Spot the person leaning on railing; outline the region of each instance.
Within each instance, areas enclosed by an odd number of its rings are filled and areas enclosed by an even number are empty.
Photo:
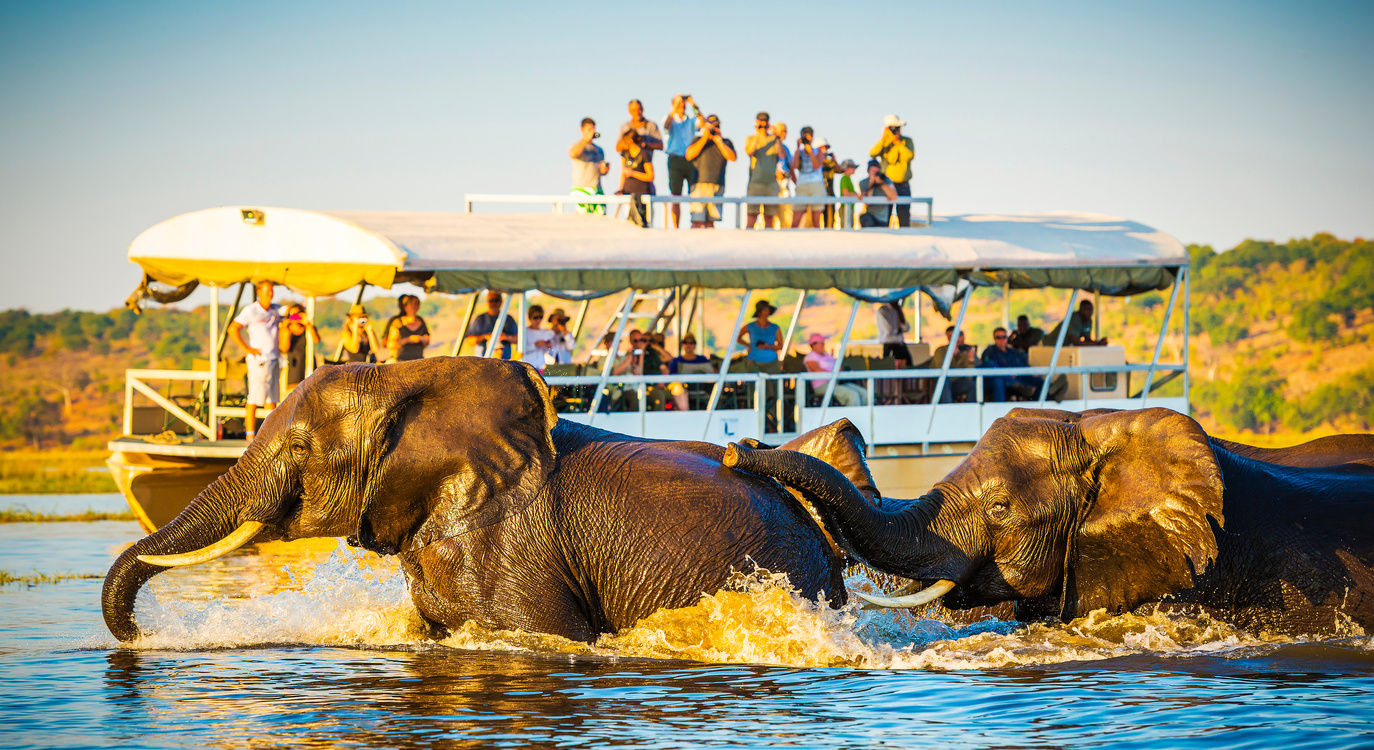
[[[1083,300],[1075,313],[1071,314],[1067,320],[1068,328],[1064,337],[1064,346],[1105,346],[1108,342],[1106,337],[1096,340],[1091,338],[1093,323],[1094,308],[1091,301]],[[1062,321],[1045,336],[1047,342],[1054,342],[1058,340],[1060,327],[1066,323]]]
[[[1009,337],[1010,346],[1027,352],[1033,346],[1041,345],[1045,334],[1041,328],[1030,326],[1028,315],[1018,315],[1016,329]]]
[[[869,160],[868,165],[868,178],[861,181],[859,190],[861,198],[884,198],[894,201],[897,197],[897,193],[891,182],[882,173],[878,160]],[[864,213],[859,216],[860,228],[888,228],[892,209],[890,204],[866,204]]]

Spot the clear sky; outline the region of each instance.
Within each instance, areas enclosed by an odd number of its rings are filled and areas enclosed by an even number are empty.
[[[228,204],[349,209],[461,210],[464,192],[564,192],[569,180],[568,150],[583,116],[595,117],[602,133],[614,134],[631,96],[645,100],[648,115],[661,121],[675,92],[692,93],[739,145],[760,108],[796,129],[809,123],[845,157],[862,161],[889,112],[906,119],[917,150],[913,191],[934,197],[937,212],[1091,211],[1125,216],[1160,228],[1182,240],[1228,247],[1247,237],[1282,240],[1325,230],[1344,237],[1374,235],[1374,9],[1372,2],[964,3],[555,3],[66,3],[5,3],[0,42],[0,307],[108,309],[120,303],[140,278],[124,252],[139,231],[181,212]],[[742,193],[747,168],[736,163],[727,175],[727,194]]]

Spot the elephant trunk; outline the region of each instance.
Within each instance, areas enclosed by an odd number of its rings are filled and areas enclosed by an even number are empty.
[[[931,529],[942,499],[937,490],[906,505],[890,509],[875,507],[849,479],[827,463],[805,454],[788,450],[753,450],[731,444],[722,463],[741,470],[774,478],[800,492],[818,511],[827,530],[846,551],[873,568],[914,579],[929,580],[950,579],[958,581],[969,572],[967,556]]]
[[[105,579],[102,594],[102,611],[108,630],[121,641],[132,641],[139,637],[140,632],[133,615],[135,600],[143,584],[171,564],[180,564],[163,560],[158,565],[158,556],[182,555],[216,545],[245,527],[253,529],[242,516],[245,507],[236,488],[245,472],[241,463],[214,482],[171,522],[123,552],[110,568]],[[251,532],[248,537],[234,540],[240,545],[251,539]],[[239,531],[238,537],[243,537],[245,532]]]

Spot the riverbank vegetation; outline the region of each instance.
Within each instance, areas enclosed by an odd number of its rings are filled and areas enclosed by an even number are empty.
[[[100,449],[68,449],[28,450],[0,451],[0,494],[77,494],[118,492],[117,487],[104,464],[109,453]]]
[[[53,584],[69,580],[97,580],[105,578],[104,574],[90,574],[65,573],[47,574],[36,572],[24,574],[0,570],[0,585],[24,585],[30,587],[45,584]]]

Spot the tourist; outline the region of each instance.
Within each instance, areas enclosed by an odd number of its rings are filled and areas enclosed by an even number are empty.
[[[251,442],[256,435],[256,410],[260,407],[271,409],[275,407],[280,397],[280,308],[272,303],[275,287],[271,281],[259,281],[254,284],[257,300],[243,309],[230,325],[229,335],[246,353],[247,377],[247,392],[245,422],[246,439]],[[247,341],[242,333],[247,329]]]
[[[684,195],[684,183],[690,189],[697,181],[695,168],[685,155],[689,145],[697,139],[698,128],[704,128],[702,115],[691,95],[678,94],[673,97],[671,111],[665,119],[663,128],[667,133],[666,151],[667,157],[668,189],[672,195],[679,196]],[[680,203],[672,203],[669,210],[670,226],[675,229],[680,225]],[[685,108],[690,104],[694,115],[688,116]]]
[[[877,160],[869,160],[868,165],[868,177],[860,182],[860,197],[865,199],[876,198],[896,199],[897,193],[890,181],[882,174],[880,164]],[[864,213],[859,216],[860,228],[888,228],[890,220],[891,205],[884,203],[866,204]]]
[[[796,195],[804,197],[817,197],[826,195],[823,173],[823,164],[829,147],[822,138],[813,146],[813,130],[809,125],[801,129],[797,143],[797,151],[793,154],[791,165],[796,174]],[[811,216],[811,228],[823,227],[824,206],[820,204],[798,204],[793,207],[792,228],[798,228],[806,215]]]
[[[750,160],[749,179],[746,195],[776,197],[778,193],[778,174],[780,166],[780,155],[785,148],[770,126],[768,112],[762,111],[756,115],[756,129],[754,134],[747,137],[744,146]],[[775,204],[749,204],[746,221],[746,228],[753,228],[760,213],[767,217],[777,217],[780,207]],[[765,218],[765,227],[769,220]]]
[[[476,356],[490,356],[488,342],[497,324],[497,318],[502,308],[503,296],[499,291],[488,291],[486,298],[487,311],[475,316],[471,322],[464,339],[472,344]],[[514,318],[507,314],[501,326],[501,331],[497,336],[501,349],[501,359],[511,359],[511,344],[518,340],[518,330]]]
[[[776,195],[780,197],[791,197],[793,193],[792,187],[796,181],[796,176],[792,168],[792,155],[786,144],[788,129],[786,124],[782,122],[774,123],[773,132],[779,143],[779,158],[778,169],[776,177],[777,183]],[[774,228],[791,227],[793,208],[790,204],[782,204],[773,222]]]
[[[709,357],[698,353],[696,336],[690,332],[681,337],[679,355],[673,358],[669,364],[670,375],[697,375],[713,373],[715,370]],[[693,400],[702,405],[708,400],[712,386],[707,383],[674,383],[668,386],[676,408],[681,411],[690,410]]]
[[[627,133],[632,131],[640,134],[643,147],[650,150],[662,150],[665,145],[658,125],[654,122],[645,118],[643,114],[643,106],[639,99],[633,99],[629,102],[628,109],[631,118],[620,127],[618,139],[623,139]]]
[[[565,325],[571,320],[562,308],[555,308],[549,315],[548,321],[553,335],[547,357],[550,364],[568,365],[572,363],[572,354],[575,348],[575,340]]]
[[[1068,317],[1068,328],[1064,338],[1064,346],[1103,346],[1108,343],[1106,337],[1095,341],[1092,337],[1094,308],[1092,302],[1088,300],[1082,300],[1078,310]],[[1048,333],[1043,341],[1051,345],[1058,340],[1061,325],[1063,321]]]
[[[901,128],[907,124],[895,115],[887,115],[884,119],[883,135],[870,151],[870,155],[879,159],[886,177],[892,182],[898,196],[910,196],[911,163],[914,158],[914,145],[912,139],[902,135]],[[904,204],[897,206],[898,227],[907,227],[910,223],[910,204]]]
[[[393,319],[389,325],[385,344],[393,353],[393,362],[416,360],[424,358],[424,350],[431,340],[430,333],[426,323],[418,314],[420,303],[418,296],[405,294],[398,299],[400,314]]]
[[[905,363],[904,367],[911,367],[913,359],[905,340],[905,334],[911,329],[905,317],[902,302],[898,300],[877,305],[877,317],[878,339],[883,348],[882,353],[883,358],[893,357],[898,363]]]
[[[938,399],[939,403],[949,403],[953,401],[967,402],[973,401],[976,394],[976,384],[972,378],[947,378],[947,382]],[[950,369],[964,369],[976,367],[975,351],[973,346],[966,344],[964,332],[960,330],[955,352],[950,364]],[[943,368],[949,344],[942,344],[935,351],[927,366],[933,369]],[[953,339],[954,325],[946,328],[947,339]]]
[[[836,197],[834,178],[838,170],[838,163],[825,138],[817,138],[815,147],[820,148],[824,147],[826,151],[822,165],[823,183],[827,197]],[[835,203],[825,203],[823,226],[835,227]]]
[[[737,340],[740,345],[746,346],[748,359],[758,364],[765,364],[778,361],[782,346],[780,325],[770,321],[771,315],[776,312],[776,308],[770,304],[768,300],[759,300],[756,304],[753,322],[748,323],[740,330]]]
[[[544,318],[544,310],[541,305],[533,304],[527,308],[527,323],[525,331],[525,340],[521,360],[543,373],[547,364],[551,360],[548,356],[553,347],[554,332],[550,329],[541,328]]]
[[[851,159],[846,159],[838,165],[837,170],[840,175],[837,196],[842,197],[858,198],[860,195],[852,179],[857,169],[857,163]],[[849,228],[853,227],[857,205],[841,205],[839,213],[838,226]]]
[[[652,152],[644,143],[643,137],[636,131],[630,130],[621,139],[616,148],[622,159],[622,178],[620,194],[632,196],[629,219],[638,226],[646,228],[651,227],[652,218],[649,207],[643,200],[643,196],[653,194],[654,172],[652,162]]]
[[[369,319],[366,309],[361,304],[355,304],[350,307],[345,323],[342,337],[343,353],[343,362],[377,362],[376,352],[383,348],[378,341]]]
[[[710,359],[697,351],[697,341],[695,335],[691,333],[687,333],[681,338],[679,355],[671,360],[669,364],[669,372],[674,375],[683,373],[682,367],[686,365],[693,366],[710,365]]]
[[[581,125],[581,138],[570,147],[569,155],[572,161],[572,195],[592,195],[599,196],[604,194],[600,178],[607,174],[610,166],[605,157],[604,151],[592,141],[600,136],[596,131],[596,125],[594,119],[588,117],[583,119]],[[605,204],[579,204],[579,212],[605,214]]]
[[[1003,402],[1014,396],[1021,400],[1029,400],[1037,397],[1043,383],[1043,378],[1027,375],[1019,376],[1001,376],[985,378],[985,402]],[[988,368],[1029,367],[1027,353],[1009,345],[1009,338],[1007,330],[999,326],[993,330],[993,346],[985,348],[979,367]]]
[[[307,319],[304,306],[298,303],[293,303],[287,306],[284,318],[285,325],[280,327],[279,347],[286,357],[286,383],[288,392],[307,377],[307,368],[309,343],[307,337],[316,344],[320,343],[320,336],[312,321]]]
[[[1042,345],[1044,334],[1042,328],[1030,326],[1028,315],[1018,315],[1016,329],[1010,336],[1009,344],[1013,347],[1027,352],[1032,346]]]
[[[701,134],[687,149],[686,155],[697,171],[697,183],[692,187],[691,196],[701,198],[717,197],[723,194],[727,162],[733,162],[737,158],[731,140],[722,137],[719,118],[713,114],[705,118],[705,125]],[[695,203],[691,205],[691,219],[693,228],[712,228],[715,221],[720,219],[720,203]]]
[[[819,395],[824,393],[837,359],[825,351],[826,336],[818,333],[812,333],[808,340],[810,350],[804,357],[804,365],[809,372],[824,373],[824,377],[810,377],[809,381],[812,391]],[[843,407],[867,405],[867,392],[855,383],[844,381],[836,381],[832,397],[832,404]]]

